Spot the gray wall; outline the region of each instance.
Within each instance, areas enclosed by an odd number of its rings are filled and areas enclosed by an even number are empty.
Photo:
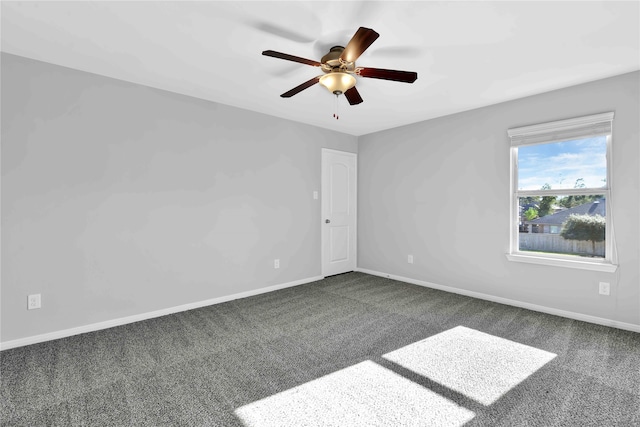
[[[639,242],[640,177],[638,72],[357,138],[301,124],[2,53],[2,247],[1,338],[3,342],[225,296],[320,275],[320,204],[311,194],[320,190],[321,147],[359,152],[359,267],[544,306],[640,325]],[[615,274],[513,263],[505,259],[509,241],[509,145],[506,128],[614,110],[613,199],[620,267]],[[42,293],[43,309],[26,311],[26,295]],[[604,297],[597,294],[598,281],[612,282],[612,296]],[[282,269],[273,270],[273,258],[281,259]],[[405,263],[408,253],[415,255],[415,265]]]
[[[369,135],[359,138],[359,267],[460,289],[632,324],[640,326],[639,239],[640,235],[639,154],[639,71],[620,76],[432,120]],[[509,128],[610,111],[615,111],[613,143],[612,204],[620,266],[615,274],[510,262],[505,257],[509,247],[509,220],[510,144],[506,132]],[[598,281],[611,282],[611,297],[599,296]],[[415,264],[407,264],[407,254],[414,254]]]
[[[320,191],[321,147],[357,152],[357,138],[318,128],[2,53],[2,251],[1,336],[2,342],[234,294],[320,275],[320,201],[312,198],[313,191]],[[26,311],[27,294],[42,293],[43,308]],[[273,269],[273,259],[281,259],[281,269]]]

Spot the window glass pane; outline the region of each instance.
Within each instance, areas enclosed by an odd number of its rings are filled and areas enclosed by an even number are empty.
[[[540,197],[519,197],[519,250],[531,252],[565,254],[587,257],[605,258],[605,234],[606,200],[603,195],[586,195],[574,196],[559,195]]]
[[[602,188],[606,186],[606,136],[602,136],[583,139],[542,144],[518,146],[518,190],[526,190],[584,188]]]

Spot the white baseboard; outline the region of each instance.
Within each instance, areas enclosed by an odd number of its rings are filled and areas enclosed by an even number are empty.
[[[8,341],[0,343],[0,350],[5,350],[100,330],[185,311],[248,297],[316,281],[321,280],[324,276],[317,276],[230,295],[182,305],[87,325]],[[508,305],[582,321],[640,333],[640,325],[633,324],[552,308],[491,295],[437,284],[420,280],[380,272],[357,267],[356,271],[435,289]]]
[[[78,327],[13,340],[0,343],[0,350],[4,350],[38,343],[67,337],[84,333],[91,332],[141,321],[167,315],[203,307],[257,295],[303,284],[323,279],[323,276],[317,276],[266,287],[230,295],[196,302],[126,317],[100,322]]]
[[[531,310],[586,322],[640,333],[640,325],[632,324],[604,318],[552,308],[505,298],[491,295],[437,284],[420,280],[389,274],[362,268],[357,268],[356,271],[368,274],[392,279],[421,286],[458,294],[489,301]]]

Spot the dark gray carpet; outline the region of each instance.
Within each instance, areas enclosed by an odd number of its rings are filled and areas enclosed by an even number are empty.
[[[92,333],[0,352],[1,395],[0,418],[2,426],[80,425],[87,426],[249,426],[237,415],[257,401],[297,390],[313,393],[313,386],[337,375],[359,373],[355,367],[383,367],[402,382],[437,398],[444,397],[474,415],[465,426],[640,426],[640,334],[594,325],[430,289],[360,273],[349,273],[288,289]],[[491,404],[486,404],[382,356],[460,326],[557,355]],[[402,425],[430,425],[423,406],[408,423],[405,402],[389,401],[384,405],[387,416],[396,408],[403,408]],[[380,419],[367,419],[364,413],[361,425],[381,425]],[[298,425],[327,425],[320,419],[310,419]],[[333,399],[343,393],[337,385]],[[352,390],[349,399],[357,403]]]

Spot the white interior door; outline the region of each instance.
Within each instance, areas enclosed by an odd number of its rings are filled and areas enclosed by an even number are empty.
[[[356,176],[357,154],[327,149],[322,149],[322,273],[324,277],[356,270],[356,264],[356,187]]]

